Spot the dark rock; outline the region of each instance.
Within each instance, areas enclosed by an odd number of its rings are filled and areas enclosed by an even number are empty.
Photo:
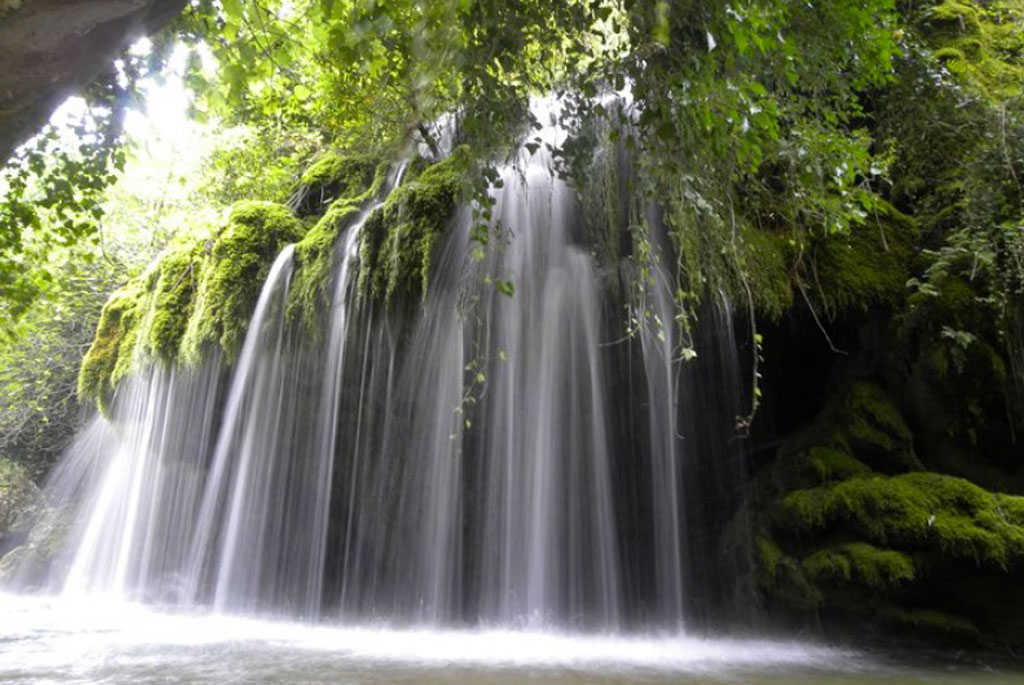
[[[87,85],[109,66],[118,52],[135,40],[164,26],[182,10],[186,0],[4,0],[0,5],[0,159],[6,160],[17,146],[37,132],[64,99]]]

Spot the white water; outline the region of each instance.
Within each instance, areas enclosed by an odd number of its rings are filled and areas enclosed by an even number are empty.
[[[582,636],[566,634],[500,630],[456,631],[424,627],[397,631],[373,626],[316,626],[219,615],[168,614],[141,605],[84,599],[41,599],[0,595],[0,682],[25,676],[94,682],[108,676],[121,681],[159,680],[171,676],[178,682],[235,682],[259,680],[330,681],[345,678],[389,681],[414,672],[421,682],[461,673],[469,683],[500,674],[530,673],[548,680],[567,676],[659,680],[715,674],[716,678],[740,678],[755,671],[763,675],[819,672],[848,673],[870,672],[876,668],[853,652],[793,643],[751,640],[708,640],[672,634],[625,637],[610,635]]]
[[[471,257],[472,213],[461,209],[437,252],[427,299],[387,309],[362,300],[355,287],[361,229],[383,197],[358,215],[339,241],[333,298],[322,337],[311,336],[286,323],[285,309],[293,267],[292,247],[284,250],[270,269],[241,350],[230,371],[219,357],[194,370],[154,368],[126,382],[116,398],[113,422],[100,418],[70,453],[52,492],[56,501],[78,503],[71,532],[45,584],[70,594],[153,601],[238,613],[268,612],[311,620],[324,612],[395,623],[607,630],[683,626],[691,608],[712,604],[713,584],[702,578],[721,523],[710,514],[732,483],[720,475],[743,460],[731,430],[738,374],[728,308],[714,307],[706,325],[709,352],[705,370],[681,366],[667,265],[660,262],[648,296],[653,315],[635,340],[622,336],[629,320],[616,263],[600,263],[591,253],[576,192],[552,173],[551,149],[560,145],[566,133],[554,122],[556,102],[537,105],[542,147],[500,170],[502,184],[494,192],[493,249],[482,263]],[[503,295],[488,281],[491,276],[513,280],[515,296]],[[384,193],[402,182],[401,167],[390,176]]]

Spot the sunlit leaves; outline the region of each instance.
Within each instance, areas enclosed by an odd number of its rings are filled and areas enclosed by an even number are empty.
[[[0,336],[11,334],[18,319],[39,295],[52,284],[54,278],[48,255],[53,251],[98,239],[99,222],[103,215],[103,195],[124,163],[123,152],[113,143],[117,133],[112,110],[87,109],[64,130],[51,126],[17,151],[6,167],[0,171],[0,279]]]

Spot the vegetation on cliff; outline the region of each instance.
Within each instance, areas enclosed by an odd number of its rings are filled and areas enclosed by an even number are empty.
[[[425,169],[414,178],[398,187],[388,198],[382,207],[370,216],[360,237],[360,287],[365,293],[389,301],[396,297],[416,299],[426,293],[429,282],[431,260],[440,238],[451,221],[465,184],[466,164],[463,151]]]
[[[105,410],[119,381],[143,363],[197,363],[208,349],[218,348],[231,360],[238,352],[262,284],[274,259],[285,245],[299,240],[304,234],[303,226],[284,206],[263,202],[240,202],[233,207],[224,225],[209,239],[170,250],[147,270],[112,296],[103,309],[94,340],[82,362],[78,383],[78,396],[95,401]]]

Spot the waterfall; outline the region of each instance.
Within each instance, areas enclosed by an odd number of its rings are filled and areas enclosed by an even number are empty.
[[[357,293],[360,228],[382,200],[361,212],[339,240],[332,299],[322,340],[310,341],[287,323],[285,308],[293,266],[293,247],[280,253],[263,287],[242,350],[233,365],[214,354],[196,369],[152,367],[122,384],[110,419],[99,417],[80,438],[57,475],[52,497],[77,502],[61,563],[53,564],[53,584],[63,593],[108,595],[229,613],[268,612],[301,618],[437,625],[584,629],[679,628],[709,608],[724,581],[709,556],[734,499],[743,454],[731,430],[740,405],[739,371],[728,305],[712,300],[702,318],[697,361],[679,360],[668,239],[658,234],[658,267],[647,297],[656,321],[628,337],[623,264],[601,261],[588,241],[577,191],[552,173],[551,154],[565,136],[549,103],[538,108],[543,146],[504,166],[493,192],[496,248],[481,260],[473,254],[474,213],[460,208],[435,256],[427,296],[413,307],[384,308]],[[495,289],[486,274],[511,279],[514,293]],[[383,192],[401,184],[403,167],[391,174]]]

